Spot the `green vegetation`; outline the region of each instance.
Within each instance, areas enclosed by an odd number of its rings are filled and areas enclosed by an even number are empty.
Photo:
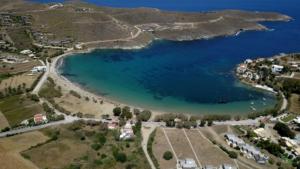
[[[115,116],[120,116],[120,115],[122,112],[121,108],[119,107],[115,107],[113,110],[114,117]]]
[[[284,137],[288,137],[292,139],[295,137],[295,133],[285,124],[280,122],[277,122],[274,127],[275,131],[276,130],[280,136]]]
[[[10,125],[10,126],[14,127],[18,125],[19,125],[19,123],[26,119],[32,118],[32,116],[42,111],[42,107],[39,104],[23,95],[14,95],[16,96],[11,96],[0,100],[0,109],[8,121]]]
[[[289,122],[295,118],[296,118],[296,115],[294,114],[289,114],[280,120],[282,120],[282,121],[287,123],[288,122]]]
[[[159,164],[153,153],[153,149],[152,149],[156,133],[156,130],[154,130],[150,135],[148,140],[147,147],[147,151],[156,168],[159,169],[160,169]]]
[[[70,90],[70,92],[69,93],[75,97],[79,98],[80,100],[81,96],[81,95],[75,91],[74,90]]]
[[[273,143],[268,140],[260,140],[259,142],[258,140],[257,146],[268,151],[270,153],[278,157],[280,157],[284,154],[284,150],[281,147],[281,146],[275,143]]]
[[[236,159],[238,156],[238,154],[234,151],[227,150],[224,146],[220,145],[219,144],[220,149],[221,149],[226,153],[227,153],[230,158]]]
[[[171,151],[166,151],[165,153],[164,151],[163,158],[166,160],[171,160],[173,157],[173,155]]]
[[[152,115],[151,111],[147,110],[144,110],[144,111],[137,113],[135,113],[137,118],[137,120],[142,121],[148,121],[151,117],[151,113]]]
[[[293,93],[300,94],[300,80],[294,79],[285,79],[282,84],[282,90],[287,97],[288,97]]]

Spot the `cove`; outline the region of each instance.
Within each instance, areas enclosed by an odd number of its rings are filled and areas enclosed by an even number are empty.
[[[251,111],[250,106],[252,102],[257,110],[273,107],[275,103],[274,97],[268,94],[240,84],[235,78],[233,73],[235,65],[247,58],[268,57],[282,52],[287,53],[298,52],[300,48],[300,25],[299,18],[300,2],[296,0],[279,0],[275,2],[270,0],[188,0],[183,3],[178,0],[154,1],[126,0],[122,1],[114,0],[107,0],[99,1],[87,0],[93,4],[117,7],[153,7],[166,10],[183,11],[206,11],[226,9],[236,9],[280,12],[295,18],[289,23],[262,23],[274,31],[254,32],[243,33],[238,36],[214,38],[216,39],[184,42],[156,41],[145,49],[135,50],[99,50],[86,54],[77,54],[64,59],[64,63],[60,68],[60,73],[70,80],[93,92],[103,95],[107,98],[139,107],[172,112],[211,113],[246,113]]]

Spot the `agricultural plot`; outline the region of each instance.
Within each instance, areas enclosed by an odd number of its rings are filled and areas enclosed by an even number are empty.
[[[170,160],[165,160],[163,157],[164,152],[169,151],[173,152],[169,144],[168,143],[166,138],[161,128],[158,128],[156,131],[154,144],[153,145],[152,150],[153,148],[153,153],[158,162],[161,169],[174,169],[176,166],[176,160],[173,154],[173,158]]]
[[[26,159],[21,156],[20,153],[21,152],[35,145],[43,142],[47,140],[48,138],[40,132],[36,131],[37,132],[32,132],[14,136],[13,137],[1,138],[0,141],[0,164],[1,164],[0,168],[11,169],[36,169],[39,167],[36,167],[33,163]]]

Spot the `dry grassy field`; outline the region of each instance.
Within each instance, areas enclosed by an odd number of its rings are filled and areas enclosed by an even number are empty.
[[[34,82],[39,76],[40,74],[27,75],[29,74],[27,73],[23,73],[25,74],[16,75],[9,78],[5,79],[0,82],[0,91],[2,91],[9,87],[14,88],[18,88],[16,87],[21,86],[25,85],[25,88],[30,88]]]
[[[290,99],[289,100],[290,105],[289,106],[289,112],[291,112],[295,113],[300,114],[300,96],[296,94],[292,94]]]
[[[190,158],[194,159],[196,162],[196,158],[193,153],[188,141],[185,136],[183,130],[177,129],[165,129],[167,136],[168,136],[171,143],[177,156],[179,159]]]
[[[156,131],[155,140],[153,144],[152,150],[153,148],[153,153],[159,164],[161,169],[174,169],[176,166],[176,160],[174,156],[173,157],[171,160],[167,160],[163,159],[163,156],[164,152],[169,151],[173,152],[172,151],[170,145],[169,145],[165,136],[161,128],[158,128]]]
[[[37,61],[32,61],[25,63],[21,63],[11,64],[1,63],[0,66],[0,74],[8,73],[13,74],[26,72],[30,71],[34,66],[42,65],[41,64],[40,62],[36,60]]]
[[[104,168],[123,169],[130,165],[133,168],[149,169],[149,166],[140,146],[139,139],[132,141],[120,141],[116,140],[116,131],[109,131],[101,126],[87,126],[84,124],[80,122],[57,127],[48,128],[41,131],[47,135],[51,136],[52,139],[55,134],[56,139],[44,144],[22,152],[22,154],[26,156],[36,165],[40,168],[56,169],[77,168],[73,166],[80,166],[81,169],[93,169]],[[125,161],[121,162],[116,160],[115,154],[124,153],[126,156]]]
[[[209,141],[206,138],[202,137],[198,130],[186,130],[187,135],[189,138],[201,163],[203,165],[208,165],[219,166],[222,164],[230,164],[234,165],[234,164],[233,160],[230,159],[226,153],[225,153],[216,146],[214,145]]]
[[[37,168],[33,163],[28,160],[24,159],[19,153],[39,143],[41,143],[47,140],[48,138],[40,132],[36,131],[36,132],[25,133],[23,134],[10,137],[6,138],[1,138],[0,141],[0,168],[7,169],[37,169]]]

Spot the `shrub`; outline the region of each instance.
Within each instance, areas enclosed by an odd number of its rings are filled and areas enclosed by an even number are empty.
[[[165,160],[169,160],[173,158],[173,156],[172,152],[168,151],[166,151],[165,153],[164,151],[163,157]]]
[[[96,151],[97,151],[102,147],[101,144],[95,143],[96,144],[92,144],[91,147],[93,149]]]
[[[69,93],[75,97],[79,98],[80,100],[81,96],[81,95],[75,91],[74,90],[70,90],[70,92]]]
[[[120,107],[115,107],[113,110],[114,117],[115,116],[120,116],[121,112],[122,112]]]
[[[114,157],[116,161],[123,163],[127,161],[127,157],[125,153],[121,153],[117,152],[118,153],[114,153]]]
[[[143,111],[139,113],[138,112],[137,119],[137,120],[142,121],[148,121],[151,117],[152,112],[148,110],[145,110]]]
[[[292,131],[291,130],[286,124],[279,122],[277,122],[274,127],[274,128],[278,133],[280,136],[284,137],[288,137],[292,139],[295,137],[295,133]]]

